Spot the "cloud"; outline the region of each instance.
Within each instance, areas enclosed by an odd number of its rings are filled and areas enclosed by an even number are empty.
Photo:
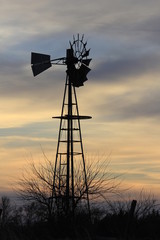
[[[141,55],[137,56],[127,56],[123,57],[122,55],[119,59],[109,59],[99,64],[96,69],[93,69],[92,76],[91,74],[92,79],[101,79],[102,81],[114,83],[112,82],[116,81],[114,82],[121,81],[126,81],[126,79],[133,78],[133,76],[136,78],[140,78],[141,76],[151,72],[159,72],[160,58],[160,56],[142,55],[144,56]]]
[[[0,127],[1,137],[16,137],[14,136],[23,137],[43,138],[44,136],[47,138],[53,138],[53,134],[56,134],[57,132],[57,125],[59,124],[53,124],[53,122],[33,122],[35,123],[26,124],[20,127],[1,128]],[[52,128],[52,132],[50,131]],[[29,130],[33,129],[32,130],[32,131]]]
[[[151,119],[155,120],[155,119],[159,120],[160,116],[160,106],[159,87],[158,90],[150,90],[148,89],[144,92],[142,91],[136,94],[134,91],[128,91],[128,93],[124,94],[116,94],[108,97],[105,103],[99,106],[99,114],[101,111],[101,116],[105,116],[106,121],[125,121],[134,120],[138,121],[146,119]],[[103,109],[105,110],[107,111],[103,111]]]

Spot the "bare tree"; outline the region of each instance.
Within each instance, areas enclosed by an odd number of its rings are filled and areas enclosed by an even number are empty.
[[[28,167],[24,169],[24,171],[21,178],[20,178],[18,182],[18,186],[16,190],[21,199],[26,201],[37,202],[39,206],[41,204],[47,213],[48,218],[50,218],[52,214],[52,205],[53,185],[53,177],[54,173],[53,164],[47,159],[45,159],[44,163],[39,163],[38,167],[33,161],[29,163]]]
[[[54,170],[54,163],[52,162],[44,155],[45,158],[43,162],[37,165],[32,161],[25,170],[21,178],[18,182],[18,186],[17,191],[21,199],[28,201],[33,201],[45,206],[49,219],[52,215],[53,209],[55,202],[53,189],[57,192],[55,193],[58,194],[58,186],[59,184],[58,179],[54,184],[54,188],[53,188]],[[109,170],[107,160],[102,162],[99,161],[95,162],[95,161],[91,163],[87,162],[86,167],[86,173],[88,192],[90,200],[91,201],[97,200],[97,198],[106,198],[106,194],[111,193],[119,193],[120,189],[120,183],[119,176],[114,176]],[[86,199],[87,195],[87,191],[85,181],[85,177],[82,171],[80,166],[76,166],[74,174],[75,178],[74,184],[75,196],[76,196],[75,201],[75,208]],[[63,196],[65,193],[60,192]]]

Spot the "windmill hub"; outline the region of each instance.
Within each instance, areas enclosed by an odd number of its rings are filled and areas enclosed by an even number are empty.
[[[69,67],[71,65],[77,64],[78,62],[78,58],[74,56],[74,54],[73,49],[67,49],[66,54],[66,65]]]

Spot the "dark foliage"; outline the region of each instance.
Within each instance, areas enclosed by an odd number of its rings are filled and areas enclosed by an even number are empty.
[[[18,207],[11,205],[9,199],[3,196],[3,209],[4,207],[3,218],[1,214],[0,233],[0,240],[39,240],[67,239],[90,239],[97,240],[105,238],[109,238],[129,240],[160,240],[160,212],[159,205],[155,204],[155,200],[148,199],[149,201],[144,200],[143,204],[139,201],[135,210],[134,214],[130,220],[129,206],[131,206],[131,202],[115,203],[112,202],[112,209],[110,204],[101,209],[100,206],[92,209],[92,223],[90,222],[85,208],[77,209],[74,221],[61,217],[56,220],[53,218],[47,221],[43,212],[36,203],[32,203],[29,205]],[[131,224],[129,228],[128,227],[129,220]],[[147,207],[148,211],[145,211]],[[142,206],[140,210],[140,206]]]

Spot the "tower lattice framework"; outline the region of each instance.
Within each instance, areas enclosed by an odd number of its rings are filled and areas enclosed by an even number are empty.
[[[86,116],[80,116],[78,106],[76,91],[75,87],[70,80],[70,76],[66,75],[66,80],[63,99],[62,107],[61,116],[53,118],[59,118],[60,122],[58,140],[56,156],[55,165],[54,179],[53,183],[55,199],[58,213],[67,215],[72,214],[74,215],[74,211],[77,203],[81,198],[81,191],[85,191],[85,195],[87,203],[87,207],[90,214],[90,209],[88,191],[88,185],[84,154],[82,139],[80,120],[85,119],[89,119],[92,117]]]

